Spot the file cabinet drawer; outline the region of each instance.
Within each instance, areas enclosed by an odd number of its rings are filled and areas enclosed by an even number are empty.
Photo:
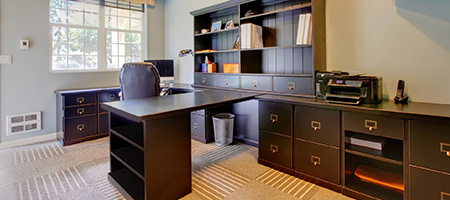
[[[439,170],[450,173],[450,124],[441,124],[423,121],[415,120],[410,120],[410,163],[421,166],[427,167],[432,169]]]
[[[340,141],[339,134],[340,130],[339,119],[339,110],[334,110],[315,108],[300,106],[295,106],[295,123],[296,127],[295,132],[296,137],[301,139],[313,141],[329,145],[332,145],[337,147],[340,146],[339,141]]]
[[[99,95],[99,100],[100,104],[102,102],[107,102],[116,101],[120,100],[119,94],[120,90],[116,90],[118,91],[110,92],[105,92],[97,94]]]
[[[195,73],[194,76],[194,84],[197,85],[210,86],[214,86],[214,75],[205,74],[199,73]]]
[[[69,95],[65,96],[65,106],[72,106],[76,105],[91,104],[96,103],[96,94],[92,94],[82,93],[81,94],[73,95]]]
[[[274,92],[286,93],[299,94],[308,95],[312,95],[312,78],[308,77],[275,77],[273,78],[274,84]]]
[[[205,117],[197,115],[191,114],[191,135],[196,137],[203,138],[204,140],[205,136]]]
[[[320,178],[324,180],[339,184],[339,150],[329,147],[319,145],[307,142],[296,140],[295,145],[294,161],[295,163],[295,170],[316,177]]]
[[[403,119],[401,118],[376,115],[361,113],[347,112],[343,112],[343,123],[344,129],[357,132],[370,134],[382,136],[396,139],[403,140],[404,136],[403,131]]]
[[[70,141],[79,139],[91,136],[96,136],[97,133],[96,128],[96,116],[91,116],[87,117],[77,118],[72,119],[68,119],[66,120],[64,138],[65,141]]]
[[[259,133],[259,149],[258,147],[259,154],[259,158],[268,161],[288,168],[292,168],[292,149],[291,138],[283,136],[273,134],[260,130]]]
[[[239,88],[239,76],[233,75],[216,75],[215,80],[215,86],[217,87],[234,88]]]
[[[252,90],[265,91],[271,91],[271,87],[272,85],[271,81],[271,77],[267,76],[241,76],[241,79],[242,89]]]
[[[273,132],[289,136],[292,136],[291,125],[292,127],[292,105],[288,104],[269,102],[259,101],[259,128],[262,130]]]
[[[76,117],[80,117],[88,115],[96,114],[96,106],[94,105],[90,105],[92,106],[82,106],[76,107],[66,108],[64,112],[65,112],[65,117],[67,118]]]
[[[446,174],[443,174],[422,169],[414,167],[410,167],[410,200],[425,200],[423,199],[450,200],[450,175]]]

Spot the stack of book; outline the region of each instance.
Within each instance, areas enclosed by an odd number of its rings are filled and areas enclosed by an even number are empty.
[[[300,14],[299,17],[298,28],[296,44],[299,45],[308,45],[312,44],[312,17],[311,13],[308,13],[304,14]]]
[[[250,23],[246,23],[241,25],[241,47],[242,49],[259,48],[263,48],[263,42],[262,33],[263,31],[261,26]]]

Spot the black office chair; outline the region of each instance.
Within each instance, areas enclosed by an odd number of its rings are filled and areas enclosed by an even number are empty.
[[[151,63],[147,62],[148,63],[125,63],[122,67],[119,75],[119,79],[121,87],[121,99],[126,100],[149,97],[159,96],[160,92],[160,77],[158,71],[155,66]]]

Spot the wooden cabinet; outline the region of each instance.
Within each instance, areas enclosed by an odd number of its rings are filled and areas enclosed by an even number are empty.
[[[104,102],[115,101],[119,100],[119,96],[120,88],[116,87],[112,88],[79,89],[73,90],[59,90],[55,91],[57,98],[57,121],[58,139],[63,145],[67,145],[109,135],[109,119],[108,112],[102,109],[101,106]]]
[[[423,168],[414,167],[410,166],[410,194],[409,196],[411,200],[419,200],[428,199],[445,200],[450,199],[450,173],[441,173]]]
[[[331,145],[335,147],[340,147],[340,114],[338,110],[334,110],[326,109],[316,108],[305,106],[295,106],[295,130],[296,138],[321,143],[327,145]]]

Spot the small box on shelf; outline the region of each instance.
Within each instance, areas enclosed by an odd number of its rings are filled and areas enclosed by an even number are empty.
[[[239,73],[239,64],[237,63],[225,63],[224,66],[224,73]]]
[[[217,68],[215,63],[207,64],[209,63],[202,63],[202,72],[205,73],[213,73],[217,72]]]

